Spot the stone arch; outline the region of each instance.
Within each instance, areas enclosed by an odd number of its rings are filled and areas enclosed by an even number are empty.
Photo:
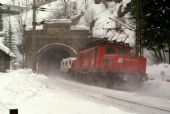
[[[34,71],[45,74],[49,74],[50,71],[54,73],[56,71],[58,71],[60,64],[61,60],[65,58],[72,57],[76,57],[77,53],[77,51],[71,47],[67,45],[60,43],[51,43],[53,44],[48,44],[43,47],[39,50],[37,52],[35,55],[33,65],[33,71]]]

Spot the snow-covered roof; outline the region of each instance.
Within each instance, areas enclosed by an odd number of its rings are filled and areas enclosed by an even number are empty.
[[[9,48],[4,45],[2,41],[2,37],[0,37],[0,50],[1,50],[5,53],[11,57],[15,57],[15,55],[11,52]]]
[[[72,22],[71,19],[54,19],[50,20],[46,20],[45,24],[46,23],[66,23],[70,24]]]
[[[89,30],[89,27],[82,25],[75,25],[71,27],[71,30]]]
[[[43,29],[43,25],[38,25],[37,27],[36,25],[36,30],[42,30]],[[27,25],[26,30],[32,30],[32,25],[28,26]]]
[[[82,25],[73,25],[75,26],[71,26],[71,30],[89,30],[89,27]],[[40,25],[36,27],[36,30],[42,30],[43,29],[43,25]],[[28,26],[27,25],[26,30],[32,30],[32,26]],[[51,23],[57,23],[55,22],[50,22]],[[63,21],[62,19],[63,23],[65,22]],[[61,22],[56,22],[59,23]],[[49,23],[49,22],[48,22],[48,23]]]
[[[45,23],[48,24],[53,24],[58,23],[56,24],[61,23],[61,24],[64,23],[71,24],[72,20],[71,22],[71,19],[53,19],[49,20],[45,20]],[[41,25],[36,26],[36,30],[42,30],[43,28],[43,24]],[[27,25],[26,30],[32,30],[32,25],[28,26]]]

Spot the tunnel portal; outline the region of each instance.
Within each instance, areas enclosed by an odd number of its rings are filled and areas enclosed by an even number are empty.
[[[57,43],[53,44],[50,44],[44,47],[37,52],[39,53],[37,53],[35,58],[36,58],[34,63],[35,71],[46,75],[54,75],[59,72],[61,60],[65,58],[72,57],[76,57],[77,53],[74,49],[69,46],[68,46],[64,44]]]

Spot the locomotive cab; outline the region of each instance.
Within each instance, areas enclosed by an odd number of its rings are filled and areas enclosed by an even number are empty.
[[[110,44],[106,44],[105,50],[105,54],[115,54],[126,55],[130,55],[131,53],[131,49],[132,49],[128,44],[124,45],[116,45]]]
[[[109,74],[119,75],[123,80],[127,80],[129,78],[133,78],[135,80],[141,80],[139,81],[145,80],[147,79],[146,72],[146,58],[145,58],[141,56],[136,56],[133,54],[132,53],[132,48],[127,44],[106,44],[106,45],[102,47],[105,48],[105,54],[103,56],[101,64],[101,71],[107,72]],[[129,75],[131,76],[128,76]]]
[[[106,44],[103,46],[102,47],[104,48],[105,52],[101,61],[102,61],[101,66],[102,70],[109,72],[113,72],[115,73],[120,72],[124,72],[122,68],[121,67],[118,71],[118,66],[120,67],[121,64],[125,64],[123,62],[124,58],[131,55],[131,49],[132,49],[128,44],[118,43],[111,43],[109,44],[110,43]]]
[[[105,53],[103,57],[102,63],[103,70],[110,72],[115,72],[130,74],[138,74],[138,73],[142,74],[146,74],[146,58],[145,58],[141,56],[137,56],[133,55],[131,51],[133,49],[127,44],[115,44],[109,45],[108,43],[105,48]],[[111,65],[108,65],[109,64]]]

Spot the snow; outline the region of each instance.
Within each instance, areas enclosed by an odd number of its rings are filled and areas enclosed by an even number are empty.
[[[120,34],[119,31],[115,31],[114,28],[116,27],[116,23],[115,20],[119,20],[115,18],[119,16],[118,15],[117,13],[119,8],[122,3],[123,7],[123,10],[126,6],[131,0],[124,0],[120,3],[115,3],[114,1],[110,2],[107,2],[108,7],[106,8],[104,4],[102,2],[99,4],[93,4],[95,3],[91,1],[87,1],[88,7],[86,10],[85,6],[86,5],[82,3],[84,3],[83,0],[80,0],[78,3],[78,9],[80,8],[81,10],[77,10],[80,11],[77,13],[80,13],[82,11],[86,12],[85,13],[85,16],[82,17],[79,23],[80,25],[84,25],[83,24],[89,27],[92,20],[96,20],[93,30],[93,36],[96,37],[102,38],[107,37],[111,37],[113,38],[109,40],[115,40],[122,41],[126,40],[124,41],[131,44],[129,45],[134,45],[135,43],[134,38],[135,36],[134,31],[129,30],[129,29],[121,27],[124,29],[124,30],[125,31]],[[124,18],[125,23],[132,25],[132,22],[129,20],[127,19],[131,16],[130,15],[128,12],[122,19]],[[108,31],[107,31],[108,28],[112,28],[114,30]],[[110,19],[111,18],[115,19],[114,20],[114,21]],[[120,23],[122,23],[121,20]],[[127,39],[125,38],[128,37]]]
[[[163,64],[159,64],[155,65],[157,64],[147,66],[147,73],[150,80],[147,81],[144,85],[138,92],[145,95],[154,96],[163,98],[170,99],[170,90],[169,92],[170,84],[170,65],[168,64],[167,64],[161,63]],[[162,78],[162,73],[160,72],[164,72],[164,74]]]
[[[36,25],[36,30],[43,30],[43,25],[38,25],[37,27]],[[32,26],[27,26],[26,30],[32,30]]]
[[[93,114],[106,114],[111,113],[124,114],[128,114],[128,112],[121,110],[110,105],[108,105],[101,103],[95,102],[86,98],[83,97],[78,94],[73,93],[49,81],[49,77],[46,76],[41,74],[36,74],[29,70],[19,69],[21,70],[17,70],[11,71],[7,73],[0,73],[0,102],[4,104],[9,108],[18,108],[19,110],[19,114],[35,114],[39,113],[44,114],[53,114],[57,113],[64,114],[88,114],[86,113]],[[129,95],[141,102],[141,99],[138,99],[136,95],[138,94],[143,98],[141,95],[148,96],[148,94],[150,99],[156,99],[152,97],[160,98],[158,97],[160,97],[164,99],[170,99],[170,93],[169,89],[170,87],[170,83],[165,80],[161,80],[160,72],[163,70],[165,72],[166,76],[170,76],[170,65],[166,64],[158,64],[160,65],[156,65],[148,66],[147,69],[148,76],[154,78],[154,81],[153,79],[146,82],[142,88],[141,88],[136,92],[126,94],[122,92],[110,92],[115,95],[117,94],[123,98],[127,98],[125,96]],[[0,106],[4,106],[5,105],[0,105]],[[131,99],[133,98],[129,98],[127,99]]]
[[[111,106],[96,103],[81,97],[75,94],[72,94],[68,91],[61,88],[57,86],[50,86],[51,82],[48,82],[48,77],[39,74],[35,74],[30,70],[21,70],[23,69],[15,71],[11,71],[8,73],[0,73],[0,101],[8,107],[11,108],[18,108],[19,110],[19,114],[54,114],[58,113],[63,114],[94,114],[106,114],[110,113],[125,114],[131,114]]]
[[[86,26],[80,25],[74,25],[76,26],[72,26],[71,29],[72,30],[88,30],[90,29]]]
[[[42,75],[39,75],[33,74],[31,70],[26,71],[22,70],[18,70],[20,71],[15,71],[8,73],[1,73],[0,76],[0,84],[1,82],[0,91],[0,101],[4,103],[11,104],[17,104],[23,102],[29,98],[34,96],[38,95],[41,90],[45,89],[45,85],[42,83],[40,82],[46,79],[47,78]]]
[[[164,63],[160,64],[156,65],[156,64],[148,66],[147,71],[147,72],[151,78],[153,78],[157,80],[162,80],[162,76],[161,73],[164,72],[164,78],[166,79],[170,79],[170,65],[169,64],[165,64]]]
[[[92,103],[92,102],[77,98],[76,96],[65,95],[55,92],[57,93],[45,93],[44,95],[37,98],[34,98],[28,102],[26,106],[22,109],[20,110],[22,114],[22,110],[23,112],[23,114],[31,114],[29,113],[35,114],[39,113],[44,114],[53,114],[57,113],[64,114],[88,114],[106,114],[111,113],[126,114],[126,112],[124,112],[116,108],[103,106],[103,105]],[[62,91],[64,90],[60,90],[58,91]],[[34,112],[32,111],[33,109],[34,111]],[[44,99],[43,101],[41,100]],[[38,106],[40,107],[37,107]]]
[[[71,20],[69,19],[53,19],[46,22],[48,23],[52,23],[50,24],[57,23],[66,23],[70,24],[71,22]]]

